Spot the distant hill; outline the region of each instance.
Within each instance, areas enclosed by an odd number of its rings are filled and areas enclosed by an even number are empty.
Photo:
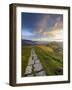
[[[27,40],[23,39],[22,42],[23,45],[33,45],[40,44],[38,45],[44,44],[48,44],[48,41],[37,41]]]
[[[29,40],[22,40],[22,45],[31,45],[35,44],[33,41]]]
[[[22,41],[22,45],[37,45],[35,44],[39,45],[43,45],[43,44],[51,46],[58,46],[62,47],[62,44],[64,43],[60,42],[55,42],[43,41],[37,41],[27,40],[23,39]]]

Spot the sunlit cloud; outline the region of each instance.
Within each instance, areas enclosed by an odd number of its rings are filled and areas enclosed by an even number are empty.
[[[54,26],[48,28],[47,24],[48,20],[49,17],[45,17],[40,21],[41,23],[40,22],[37,28],[37,31],[36,29],[34,33],[36,34],[40,34],[41,35],[39,40],[45,40],[43,41],[50,40],[61,40],[62,42],[63,38],[63,23],[64,22],[60,21],[60,17],[57,18],[57,21],[54,25]],[[41,38],[41,36],[42,36],[42,37]]]
[[[51,14],[45,15],[41,15],[37,14],[36,20],[37,18],[36,22],[32,23],[34,24],[32,25],[36,27],[32,28],[31,32],[29,28],[28,28],[27,32],[24,28],[24,30],[22,30],[22,39],[27,39],[37,41],[63,41],[63,16],[61,15],[55,15]],[[28,24],[30,24],[29,22]],[[34,16],[33,17],[34,19]]]

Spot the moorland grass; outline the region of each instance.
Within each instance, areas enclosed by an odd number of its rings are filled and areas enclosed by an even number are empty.
[[[45,71],[45,70],[47,75],[62,75],[63,74],[63,60],[61,60],[62,58],[60,58],[55,56],[55,52],[52,52],[52,53],[50,52],[51,49],[49,49],[49,46],[47,51],[47,47],[46,47],[46,50],[44,50],[45,49],[45,45],[43,49],[41,47],[38,46],[35,46],[35,51],[36,51],[36,53],[37,54],[39,59],[39,58],[43,66]],[[48,51],[49,50],[49,51]]]
[[[27,66],[30,55],[32,46],[22,46],[22,66],[21,64],[22,68],[22,75],[23,77],[26,69],[26,65]]]

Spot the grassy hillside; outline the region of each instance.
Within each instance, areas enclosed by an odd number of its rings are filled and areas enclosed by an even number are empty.
[[[37,55],[45,71],[48,76],[51,75],[49,76],[54,75],[62,75],[63,73],[63,48],[62,43],[58,42],[60,43],[54,42],[50,42],[52,43],[49,43],[45,45],[24,45],[26,46],[22,45],[22,76],[24,76],[25,71],[27,64],[28,66],[28,61],[31,53],[31,49],[34,48],[35,50],[35,52]]]
[[[24,76],[25,70],[28,63],[28,61],[29,59],[32,46],[22,46],[22,66],[21,64],[22,68],[22,76]]]
[[[47,75],[62,75],[63,73],[63,60],[62,56],[59,55],[59,52],[57,56],[56,55],[57,51],[56,53],[53,48],[49,47],[50,46],[40,45],[39,47],[39,45],[35,47],[36,53],[38,56],[38,57],[40,60],[45,70]]]

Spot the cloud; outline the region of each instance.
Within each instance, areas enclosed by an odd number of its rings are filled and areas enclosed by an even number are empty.
[[[39,18],[37,19],[39,19],[36,25],[36,27],[33,31],[34,34],[43,34],[43,33],[52,31],[57,30],[62,30],[63,28],[63,21],[61,16],[60,16],[56,18],[52,18],[52,16],[50,15],[44,15],[46,16],[41,16],[40,20]],[[50,24],[53,23],[50,27],[49,22]]]
[[[49,17],[50,18],[49,16],[45,16],[37,23],[37,27],[35,32],[34,30],[34,34],[37,34],[38,37],[38,33],[40,35],[39,39],[40,37],[40,40],[63,40],[63,20],[61,20],[61,17],[57,17],[56,20],[54,18],[55,22],[51,27],[48,27],[47,23],[48,25],[48,19],[50,23]],[[51,21],[52,23],[52,20]]]
[[[56,22],[52,28],[50,29],[54,30],[58,29],[59,30],[63,29],[63,21],[56,21]]]
[[[35,24],[35,29],[31,31],[33,32],[31,33],[28,32],[28,35],[23,35],[23,37],[21,38],[32,40],[38,40],[42,41],[40,40],[49,41],[56,41],[54,40],[58,41],[56,40],[62,41],[63,39],[63,19],[61,15],[60,17],[60,15],[56,17],[55,15],[55,17],[52,15],[45,15],[41,16],[40,18],[40,15],[37,19],[37,23],[35,23],[36,25]],[[24,32],[24,34],[25,34],[25,33]]]
[[[44,29],[45,31],[47,27],[48,29],[47,25],[49,16],[47,15],[43,16],[41,16],[40,19],[38,17],[38,22],[37,22],[35,30],[34,29],[33,33],[43,33],[44,31]]]

